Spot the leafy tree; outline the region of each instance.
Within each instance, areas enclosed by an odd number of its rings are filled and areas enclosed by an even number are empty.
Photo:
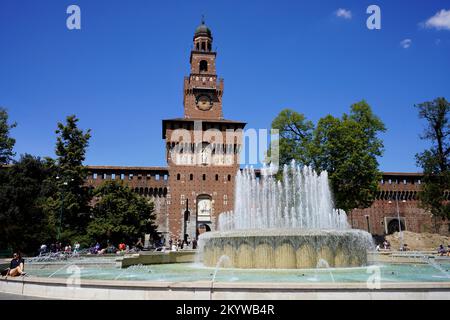
[[[10,137],[10,130],[15,127],[16,127],[16,123],[8,124],[8,114],[5,109],[0,107],[0,164],[7,164],[11,161],[15,154],[13,150],[15,143],[15,139]]]
[[[5,246],[31,253],[37,251],[39,245],[54,236],[54,232],[51,228],[42,206],[45,196],[46,190],[44,182],[51,174],[48,161],[29,155],[23,155],[18,162],[15,162],[12,166],[0,171],[0,242]]]
[[[283,109],[272,122],[272,129],[276,129],[279,130],[279,139],[278,143],[279,153],[279,165],[289,164],[294,158],[298,164],[309,164],[310,160],[309,150],[314,126],[312,122],[307,120],[304,115],[290,109]]]
[[[365,101],[352,104],[350,114],[344,114],[341,119],[329,115],[320,119],[316,127],[302,115],[290,110],[282,110],[272,123],[272,128],[280,130],[279,150],[280,154],[280,165],[287,164],[294,158],[299,164],[311,165],[318,171],[327,170],[335,198],[335,206],[348,212],[355,208],[367,208],[373,203],[381,175],[378,169],[377,157],[381,156],[383,152],[383,143],[378,137],[379,132],[385,132],[385,127],[381,120],[373,113],[370,107]]]
[[[415,105],[419,112],[419,118],[427,120],[427,125],[421,138],[431,142],[431,147],[423,152],[416,155],[417,164],[423,168],[424,178],[420,198],[422,207],[430,211],[435,217],[450,218],[450,203],[446,201],[444,191],[450,190],[450,178],[449,165],[450,143],[449,139],[450,131],[449,117],[450,109],[450,103],[444,98],[438,98],[434,100]]]
[[[71,241],[80,241],[80,237],[85,234],[90,215],[90,209],[89,204],[91,197],[89,190],[85,185],[85,180],[87,176],[87,170],[83,164],[90,137],[90,130],[84,131],[78,128],[78,119],[73,115],[67,117],[66,124],[58,123],[56,150],[57,159],[53,166],[54,175],[47,180],[48,187],[53,190],[52,196],[48,197],[45,206],[50,218],[50,222],[58,229],[57,236],[58,240]]]
[[[89,237],[94,241],[105,243],[109,241],[116,245],[121,242],[130,243],[136,242],[137,238],[142,237],[147,233],[151,234],[155,234],[156,230],[154,223],[155,218],[154,209],[154,204],[143,197],[135,193],[127,186],[120,182],[112,181],[106,181],[94,191],[96,202],[93,209],[93,220],[89,223],[88,230]]]
[[[383,143],[378,137],[379,132],[385,132],[385,127],[381,120],[373,113],[370,107],[365,101],[352,104],[350,114],[344,114],[341,119],[330,116],[320,119],[314,133],[311,150],[313,161],[313,165],[318,171],[327,170],[335,198],[336,206],[348,212],[355,208],[367,208],[373,203],[381,175],[378,169],[377,157],[381,156],[383,152]]]

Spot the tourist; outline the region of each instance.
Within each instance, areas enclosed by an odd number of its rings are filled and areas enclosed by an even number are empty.
[[[444,244],[441,244],[438,249],[438,254],[441,256],[443,256],[447,253],[443,245]]]
[[[192,248],[193,250],[197,249],[197,240],[194,238],[192,241]]]
[[[450,245],[448,245],[447,256],[450,256]]]
[[[14,277],[27,275],[24,271],[24,260],[19,252],[13,254],[13,258],[10,263],[10,267],[6,275],[6,276],[10,275],[8,276]]]
[[[77,242],[75,242],[74,247],[74,254],[78,254],[78,252],[80,248],[80,244]]]
[[[381,248],[379,243],[378,245],[377,243],[376,250],[378,252],[379,252]]]
[[[143,238],[139,237],[137,243],[136,242],[135,246],[138,250],[142,250],[144,247],[143,242],[142,244],[142,239]]]
[[[126,250],[126,246],[125,243],[121,242],[123,243],[120,243],[118,247],[120,249],[118,250],[122,252]]]
[[[43,244],[40,246],[39,255],[43,255],[44,254],[47,252],[47,245],[45,244]]]

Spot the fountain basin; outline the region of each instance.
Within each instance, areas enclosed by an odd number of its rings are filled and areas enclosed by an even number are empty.
[[[228,256],[227,262],[221,267],[228,267],[248,269],[292,269],[326,267],[358,267],[367,265],[367,251],[373,247],[372,236],[363,230],[310,230],[292,228],[288,229],[238,230],[230,231],[208,232],[201,235],[200,239],[201,257],[205,266],[214,267],[222,256]]]

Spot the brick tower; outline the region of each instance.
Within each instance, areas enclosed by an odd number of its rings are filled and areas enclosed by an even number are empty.
[[[227,120],[223,118],[222,101],[224,81],[217,78],[215,61],[217,53],[212,50],[213,36],[203,20],[201,24],[196,30],[193,41],[193,46],[190,56],[190,75],[184,79],[184,117],[180,118],[163,120],[163,137],[166,143],[166,157],[168,165],[169,177],[167,200],[167,223],[171,237],[183,239],[187,234],[192,239],[200,233],[211,230],[215,230],[217,226],[217,216],[222,212],[232,210],[234,203],[234,180],[236,173],[239,169],[239,154],[242,142],[242,133],[245,123],[236,121]]]

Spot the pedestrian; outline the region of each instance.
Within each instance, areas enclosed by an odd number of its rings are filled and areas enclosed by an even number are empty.
[[[13,254],[13,259],[11,260],[9,269],[6,275],[7,276],[15,277],[19,276],[23,276],[27,274],[24,271],[24,260],[22,257],[20,252],[19,251]]]

